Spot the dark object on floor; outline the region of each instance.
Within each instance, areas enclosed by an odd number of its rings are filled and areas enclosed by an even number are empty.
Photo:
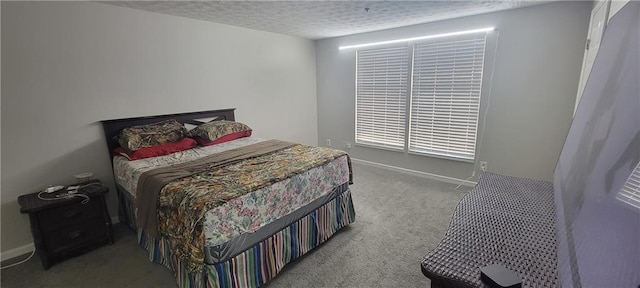
[[[18,201],[20,208],[20,212],[29,214],[32,233],[36,250],[40,257],[45,270],[49,269],[54,263],[83,253],[108,243],[113,244],[114,242],[112,223],[105,202],[105,195],[110,190],[106,186],[95,180],[91,185],[81,188],[71,197],[65,187],[54,193],[35,193],[19,196]],[[86,195],[81,197],[74,196]]]
[[[481,280],[491,288],[520,288],[522,285],[522,281],[518,275],[512,271],[507,269],[501,265],[497,264],[483,267],[480,268],[481,274]]]
[[[463,198],[456,208],[448,230],[443,240],[423,258],[421,265],[422,273],[432,280],[433,287],[487,287],[482,283],[480,268],[496,263],[502,263],[506,269],[513,271],[522,277],[522,287],[555,287],[557,282],[555,231],[555,215],[552,184],[548,182],[505,176],[489,173],[483,173],[476,187]]]

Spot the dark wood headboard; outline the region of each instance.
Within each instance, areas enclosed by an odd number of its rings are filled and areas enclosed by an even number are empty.
[[[148,124],[165,120],[174,119],[184,124],[193,124],[195,125],[203,123],[201,121],[197,121],[197,119],[208,118],[213,118],[217,117],[217,120],[224,120],[235,121],[234,112],[235,108],[226,109],[205,111],[162,115],[138,117],[120,119],[106,120],[101,121],[108,148],[108,152],[111,158],[111,151],[120,145],[113,139],[122,129],[133,126]]]

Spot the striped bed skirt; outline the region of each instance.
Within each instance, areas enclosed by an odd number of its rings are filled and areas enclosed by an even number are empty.
[[[180,259],[173,254],[168,240],[163,237],[159,239],[152,238],[140,228],[137,229],[139,245],[149,251],[149,257],[150,261],[164,265],[173,272],[179,287],[259,287],[275,277],[287,264],[300,257],[327,240],[342,228],[355,221],[355,213],[350,190],[348,189],[342,194],[281,230],[227,261],[215,264],[205,264],[200,272],[190,273],[182,265]]]

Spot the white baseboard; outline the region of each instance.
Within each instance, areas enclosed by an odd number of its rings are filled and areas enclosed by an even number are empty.
[[[462,179],[455,178],[436,174],[430,173],[414,170],[383,164],[359,159],[351,158],[352,162],[364,165],[385,169],[408,174],[429,179],[455,184],[459,184],[464,183],[461,185],[472,187],[478,183],[474,181],[469,181]]]
[[[1,262],[32,252],[35,248],[34,243],[32,242],[25,245],[0,253],[0,262]],[[119,217],[111,217],[112,223],[113,225],[120,223]]]
[[[0,261],[5,261],[22,255],[30,253],[35,249],[34,244],[35,243],[30,243],[25,245],[0,253]]]

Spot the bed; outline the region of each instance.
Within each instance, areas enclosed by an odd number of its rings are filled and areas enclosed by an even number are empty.
[[[253,287],[262,286],[277,275],[285,265],[305,254],[330,238],[341,229],[355,221],[355,215],[349,185],[352,181],[351,165],[348,155],[342,151],[320,147],[314,147],[275,140],[267,140],[248,136],[208,146],[200,146],[170,154],[132,161],[116,154],[112,159],[114,176],[119,203],[119,218],[137,232],[139,245],[148,250],[150,260],[163,265],[173,272],[179,287]],[[172,120],[186,126],[196,126],[218,120],[235,121],[234,109],[207,111],[110,120],[102,121],[110,156],[120,145],[115,137],[125,128]]]

